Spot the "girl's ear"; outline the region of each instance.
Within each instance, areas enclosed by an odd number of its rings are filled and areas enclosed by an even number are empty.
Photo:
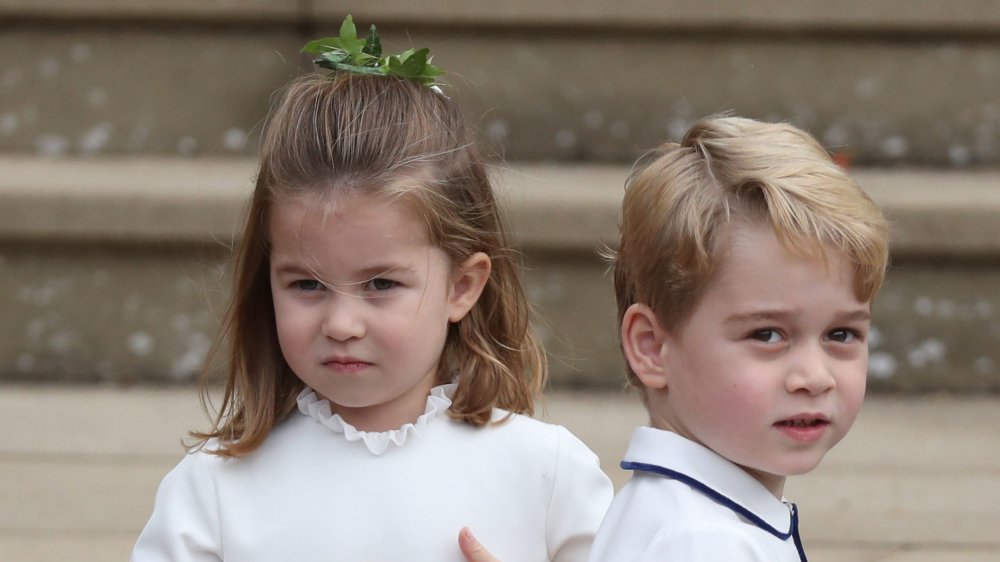
[[[630,306],[624,314],[621,329],[622,349],[631,369],[644,386],[650,389],[666,389],[668,380],[665,357],[666,351],[666,333],[653,310],[646,305],[637,303]]]
[[[491,270],[491,259],[484,252],[478,252],[473,254],[462,263],[456,271],[453,277],[449,299],[448,312],[449,321],[453,323],[459,322],[472,308],[478,300],[488,280]]]

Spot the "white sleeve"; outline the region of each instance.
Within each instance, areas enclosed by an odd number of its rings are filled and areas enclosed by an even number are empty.
[[[762,549],[759,543],[747,534],[735,531],[731,528],[722,528],[706,526],[685,527],[678,531],[670,531],[662,532],[656,536],[639,558],[639,562],[662,562],[668,560],[681,560],[689,562],[713,562],[717,561],[736,562],[773,562],[772,557]]]
[[[581,441],[563,427],[557,427],[558,447],[552,494],[547,516],[547,544],[549,557],[552,562],[585,562],[588,558],[594,537],[613,498],[613,486],[609,478],[601,470],[597,456]]]
[[[157,492],[152,515],[140,535],[133,549],[130,562],[218,562],[223,560],[220,541],[218,505],[215,486],[208,466],[211,461],[206,453],[196,452],[187,455],[162,481]]]

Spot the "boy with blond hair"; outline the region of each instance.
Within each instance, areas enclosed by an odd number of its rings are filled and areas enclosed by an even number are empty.
[[[591,561],[805,561],[806,557],[798,534],[797,509],[782,498],[786,477],[811,471],[852,426],[864,397],[872,301],[882,285],[888,258],[887,222],[872,201],[808,134],[791,126],[734,117],[710,117],[696,124],[679,144],[664,144],[628,181],[623,205],[620,246],[613,256],[622,345],[629,382],[642,391],[651,426],[636,428],[621,467],[634,471],[633,477],[617,496],[595,540]]]

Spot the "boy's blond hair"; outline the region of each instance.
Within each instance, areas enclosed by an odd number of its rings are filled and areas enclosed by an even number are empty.
[[[646,162],[636,166],[627,182],[622,211],[619,249],[611,253],[620,327],[626,310],[634,303],[649,305],[665,329],[675,329],[692,313],[718,262],[720,241],[725,239],[733,224],[769,224],[788,250],[825,259],[833,252],[843,253],[856,267],[854,290],[860,301],[871,302],[882,285],[888,261],[888,223],[871,199],[830,157],[826,150],[810,135],[790,125],[766,123],[739,117],[706,117],[691,128],[680,143],[666,143],[645,158]],[[643,387],[626,361],[627,378],[632,386]]]

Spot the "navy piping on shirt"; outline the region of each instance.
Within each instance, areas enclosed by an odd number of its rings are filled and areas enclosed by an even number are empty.
[[[763,530],[784,541],[792,537],[801,562],[808,562],[798,533],[798,520],[797,507],[792,503],[791,510],[791,523],[789,531],[785,533],[778,530],[752,512],[722,494],[699,481],[685,474],[656,465],[626,461],[622,461],[619,466],[626,470],[649,472],[675,479],[688,485],[735,512]]]

